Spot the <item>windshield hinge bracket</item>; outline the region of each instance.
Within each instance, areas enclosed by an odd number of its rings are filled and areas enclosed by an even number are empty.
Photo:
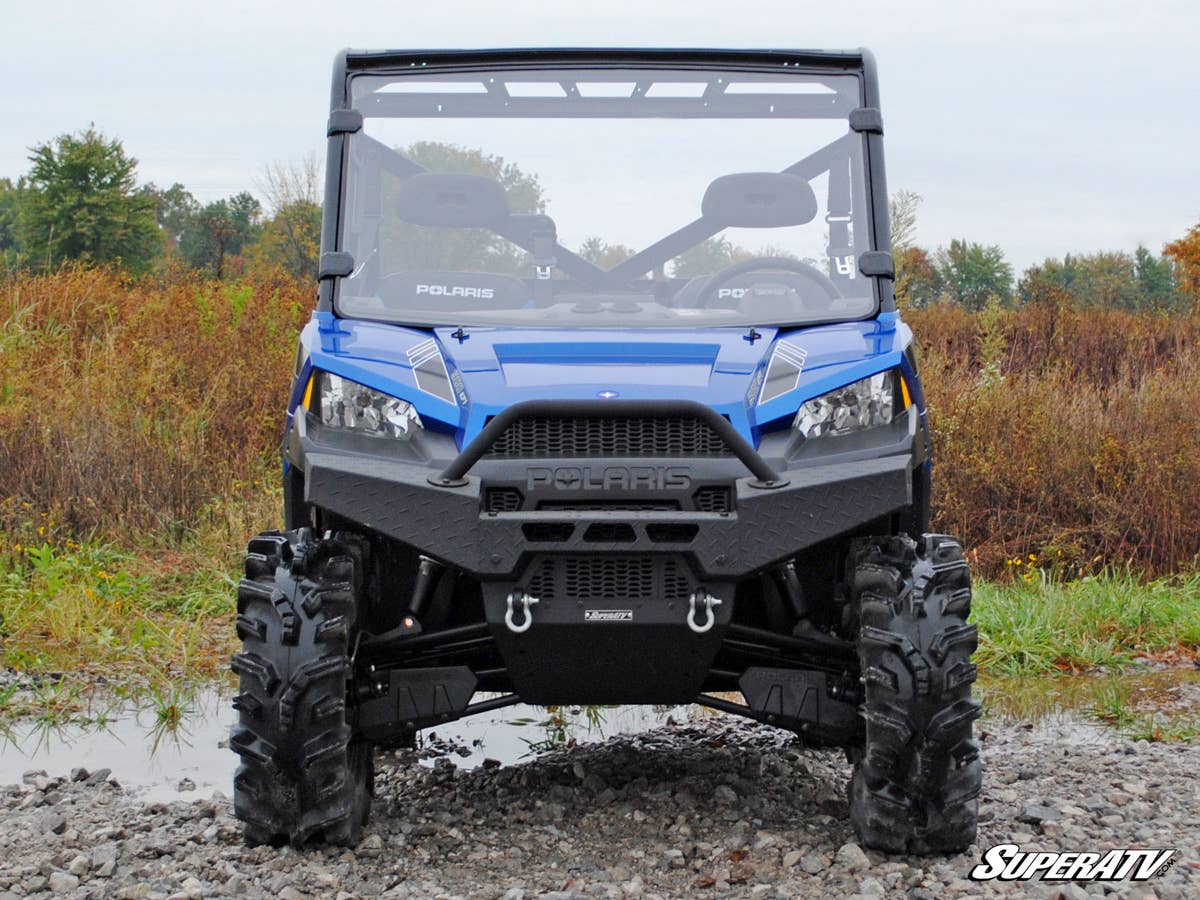
[[[327,136],[332,136],[337,134],[356,133],[362,129],[364,120],[361,112],[353,109],[336,109],[331,112],[328,122]]]
[[[873,107],[860,107],[851,111],[849,115],[849,126],[854,132],[879,134],[883,134],[883,123],[880,109]]]
[[[867,251],[859,255],[859,270],[864,276],[877,277],[893,280],[895,272],[892,253],[884,251]]]
[[[318,272],[318,280],[324,280],[352,275],[354,269],[354,259],[351,253],[343,251],[332,251],[321,254]]]

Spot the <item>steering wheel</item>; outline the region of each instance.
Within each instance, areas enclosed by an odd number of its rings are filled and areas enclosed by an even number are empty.
[[[832,280],[808,263],[786,257],[757,257],[733,264],[714,274],[699,290],[697,300],[716,298],[718,290],[737,277],[751,272],[775,270],[797,276],[803,281],[820,290],[825,307],[831,302],[841,299],[841,293]],[[742,300],[753,298],[748,290]]]

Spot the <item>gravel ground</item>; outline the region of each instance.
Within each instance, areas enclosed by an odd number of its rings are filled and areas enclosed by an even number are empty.
[[[789,734],[739,721],[716,719],[556,751],[524,764],[460,770],[445,756],[430,769],[413,765],[411,755],[380,758],[375,813],[358,850],[244,848],[227,799],[148,805],[127,794],[103,771],[54,777],[29,772],[23,783],[0,790],[0,900],[49,892],[67,896],[136,898],[266,896],[287,900],[308,896],[353,897],[705,897],[907,896],[930,898],[990,895],[1184,897],[1200,895],[1200,798],[1194,774],[1200,767],[1200,747],[1098,739],[1085,729],[1033,729],[984,723],[982,742],[987,770],[978,845],[962,856],[924,859],[865,853],[853,842],[844,796],[848,767],[840,753],[802,749]],[[1170,873],[1139,885],[975,883],[965,879],[984,849],[1006,841],[1026,849],[1093,850],[1132,846],[1173,847],[1179,850]]]

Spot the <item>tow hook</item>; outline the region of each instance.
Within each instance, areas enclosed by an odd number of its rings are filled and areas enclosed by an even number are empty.
[[[715,606],[721,605],[722,601],[718,598],[705,592],[696,592],[689,598],[689,611],[687,617],[687,625],[694,633],[703,634],[711,629],[715,621],[713,610]],[[705,619],[704,623],[697,623],[696,618],[697,609],[700,605],[704,609]]]
[[[538,598],[533,597],[527,593],[518,594],[514,592],[507,597],[506,610],[504,620],[508,629],[515,634],[519,634],[528,630],[532,624],[532,614],[531,607],[539,602]],[[514,603],[519,604],[521,608],[523,621],[518,625],[514,620]]]

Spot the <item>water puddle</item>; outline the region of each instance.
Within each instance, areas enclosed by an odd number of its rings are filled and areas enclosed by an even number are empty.
[[[227,748],[228,731],[235,719],[228,687],[208,687],[176,701],[177,716],[164,717],[162,705],[145,700],[114,700],[108,707],[98,702],[89,723],[56,725],[28,720],[12,721],[0,728],[0,785],[19,782],[27,770],[44,770],[52,775],[68,774],[73,768],[109,769],[122,786],[150,802],[194,799],[229,792],[237,759]],[[1042,728],[1059,740],[1074,743],[1112,740],[1117,734],[1155,739],[1184,739],[1193,735],[1178,728],[1178,721],[1200,722],[1200,672],[1193,668],[1173,668],[1116,676],[1088,676],[981,678],[977,689],[988,721]],[[422,764],[432,766],[437,758],[446,757],[462,768],[474,768],[489,758],[508,765],[571,742],[582,743],[721,714],[696,706],[559,707],[554,710],[520,705],[488,712],[422,732],[418,749]],[[1176,723],[1174,731],[1147,731],[1155,723]]]
[[[227,692],[211,688],[197,692],[172,727],[164,724],[158,708],[129,701],[107,708],[98,723],[54,725],[38,722],[19,722],[8,725],[0,735],[0,785],[19,783],[27,770],[44,770],[53,777],[82,766],[92,772],[106,767],[125,789],[152,803],[210,797],[215,790],[229,794],[237,758],[228,748],[228,732],[236,717]],[[432,766],[438,757],[447,757],[461,768],[475,768],[489,758],[507,764],[534,757],[538,752],[571,742],[600,740],[614,735],[647,731],[667,724],[719,714],[694,706],[664,707],[558,708],[551,713],[546,708],[517,705],[467,718],[422,732],[418,749],[422,765]]]
[[[977,684],[977,691],[987,714],[1005,721],[1051,720],[1092,712],[1103,718],[1105,712],[1114,712],[1121,708],[1185,709],[1200,704],[1200,671],[1193,667],[1167,667],[1121,674],[1042,676],[981,676]]]
[[[25,770],[44,770],[51,776],[66,774],[78,766],[93,772],[106,768],[125,789],[133,789],[152,802],[212,796],[214,789],[229,793],[235,759],[226,746],[229,728],[235,717],[227,696],[213,688],[195,693],[173,726],[165,724],[155,707],[127,700],[108,707],[92,722],[59,724],[37,721],[20,721],[8,724],[0,735],[0,784],[19,783]]]
[[[1117,736],[1154,740],[1190,740],[1200,734],[1200,670],[1190,666],[1154,668],[1121,674],[1043,676],[981,677],[977,685],[977,694],[983,703],[985,719],[1010,724],[1021,724],[1053,732],[1060,739],[1071,743],[1109,741]]]

